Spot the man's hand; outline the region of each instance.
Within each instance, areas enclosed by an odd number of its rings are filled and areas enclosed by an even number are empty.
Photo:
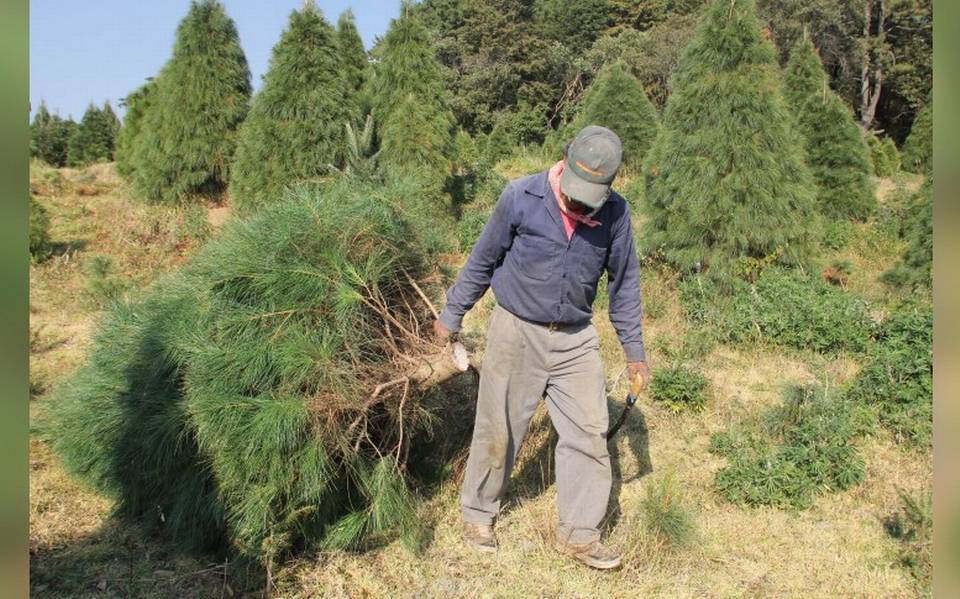
[[[630,379],[632,381],[639,376],[641,380],[641,385],[640,389],[642,390],[646,389],[650,382],[651,378],[651,374],[646,362],[628,362],[627,367]]]
[[[433,324],[433,331],[435,336],[437,340],[441,345],[445,345],[450,339],[451,331],[446,328],[439,320],[435,320]]]

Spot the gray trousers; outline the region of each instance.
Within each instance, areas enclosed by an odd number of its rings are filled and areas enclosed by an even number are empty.
[[[550,417],[559,437],[555,455],[559,519],[557,533],[560,538],[577,545],[599,539],[599,525],[605,514],[612,481],[606,438],[608,419],[603,368],[600,360],[598,335],[593,324],[552,331],[546,327],[523,321],[498,305],[492,314],[481,371],[476,421],[461,493],[462,516],[465,522],[492,524],[499,511],[501,499],[522,441],[540,399],[545,396]]]

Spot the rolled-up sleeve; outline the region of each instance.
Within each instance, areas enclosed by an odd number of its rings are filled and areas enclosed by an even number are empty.
[[[439,318],[442,325],[451,331],[460,331],[463,315],[473,307],[490,286],[490,282],[497,265],[512,244],[516,228],[514,209],[515,188],[511,183],[503,191],[490,218],[486,224],[465,265],[459,274],[455,284],[448,289],[446,296],[446,304]]]
[[[607,263],[609,304],[609,318],[614,327],[629,362],[641,362],[646,360],[642,334],[642,311],[638,261],[635,250],[629,209],[626,207],[614,232]]]

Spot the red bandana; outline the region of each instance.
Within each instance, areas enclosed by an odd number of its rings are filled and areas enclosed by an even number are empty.
[[[590,217],[589,215],[581,214],[567,210],[561,198],[564,197],[560,188],[560,180],[565,164],[564,160],[560,160],[548,170],[548,180],[564,219],[564,223],[568,238],[572,236],[576,223],[582,223],[592,228],[602,224],[601,222]]]

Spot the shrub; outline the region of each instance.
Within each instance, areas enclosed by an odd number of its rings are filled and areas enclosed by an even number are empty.
[[[412,331],[425,329],[431,317],[409,282],[426,278],[428,262],[394,206],[407,205],[398,195],[418,193],[412,188],[371,187],[346,177],[331,187],[298,191],[288,201],[265,208],[249,220],[233,219],[178,272],[158,281],[139,300],[117,303],[102,321],[87,364],[58,390],[44,431],[69,470],[117,498],[120,514],[166,529],[173,538],[191,545],[217,545],[227,537],[241,552],[261,558],[269,567],[294,547],[319,543],[329,547],[361,547],[401,531],[412,543],[414,519],[405,474],[408,451],[415,456],[431,422],[422,399],[430,393],[394,381],[411,367],[399,357],[423,355],[427,351]]]
[[[882,275],[883,280],[894,285],[910,287],[916,289],[929,291],[932,287],[933,233],[932,176],[929,176],[920,189],[912,198],[906,210],[902,231],[907,243],[900,263]]]
[[[911,193],[902,183],[898,183],[895,188],[880,205],[876,217],[875,228],[880,235],[890,238],[900,238],[905,235],[907,218],[915,193]]]
[[[673,476],[668,474],[647,486],[646,494],[642,501],[642,509],[645,517],[644,522],[647,527],[657,538],[671,546],[681,548],[690,545],[696,536],[696,524],[688,507],[684,505],[681,494]]]
[[[904,170],[914,173],[922,174],[932,172],[933,160],[932,130],[933,126],[932,99],[928,104],[921,109],[915,119],[910,132],[903,146],[902,163]]]
[[[697,278],[681,284],[681,298],[686,314],[699,323],[714,328],[720,340],[737,343],[753,343],[768,342],[789,347],[827,353],[842,351],[861,352],[865,350],[874,332],[874,325],[865,301],[850,293],[832,286],[818,277],[770,268],[761,274],[755,284],[740,283],[730,298],[723,298],[709,280]]]
[[[836,250],[846,247],[854,230],[852,223],[847,220],[829,220],[824,222],[822,243],[825,248]]]
[[[699,372],[682,365],[676,365],[658,369],[654,371],[650,387],[651,398],[662,403],[674,413],[678,413],[689,410],[701,410],[707,402],[707,396],[705,392],[707,385],[707,379]]]
[[[267,201],[279,201],[285,187],[301,181],[315,179],[327,171],[330,164],[342,164],[344,125],[358,112],[352,81],[347,82],[342,58],[338,54],[336,33],[312,4],[307,4],[302,10],[291,12],[288,26],[273,49],[269,68],[263,80],[263,87],[254,98],[249,114],[240,128],[230,184],[231,195],[239,210],[248,212],[260,208]]]
[[[645,160],[647,223],[642,239],[647,254],[660,256],[685,274],[701,271],[724,285],[732,284],[737,263],[740,259],[773,260],[784,265],[804,265],[813,253],[817,228],[813,180],[805,165],[802,144],[794,129],[782,91],[774,45],[764,38],[752,0],[715,0],[704,14],[696,37],[686,49],[673,80],[673,89],[662,118],[660,132]]]
[[[132,183],[137,192],[148,202],[174,204],[189,201],[197,196],[220,194],[229,181],[238,128],[246,116],[251,90],[249,70],[234,23],[217,0],[194,0],[186,17],[179,23],[173,54],[154,81],[156,87],[150,93],[149,107],[144,114],[132,151]]]
[[[29,228],[29,251],[32,258],[36,261],[42,261],[49,257],[51,251],[49,233],[49,217],[45,208],[31,194],[30,199]]]
[[[792,387],[788,391],[783,405],[770,411],[761,419],[732,425],[725,431],[714,435],[711,440],[711,451],[726,458],[729,464],[717,473],[715,483],[718,492],[729,501],[748,506],[766,505],[803,509],[811,507],[817,494],[847,489],[861,482],[865,476],[865,464],[852,443],[856,438],[868,432],[873,426],[870,412],[856,409],[853,404],[815,387]]]
[[[876,344],[871,347],[864,366],[848,391],[848,395],[851,400],[876,409],[880,422],[893,431],[898,440],[914,445],[927,446],[931,443],[933,422],[933,312],[928,306],[904,306],[893,313],[879,327]]]
[[[889,535],[900,542],[899,563],[909,571],[925,594],[929,594],[932,580],[933,558],[933,517],[932,494],[926,491],[914,496],[900,489],[901,508],[884,522],[884,527]]]

